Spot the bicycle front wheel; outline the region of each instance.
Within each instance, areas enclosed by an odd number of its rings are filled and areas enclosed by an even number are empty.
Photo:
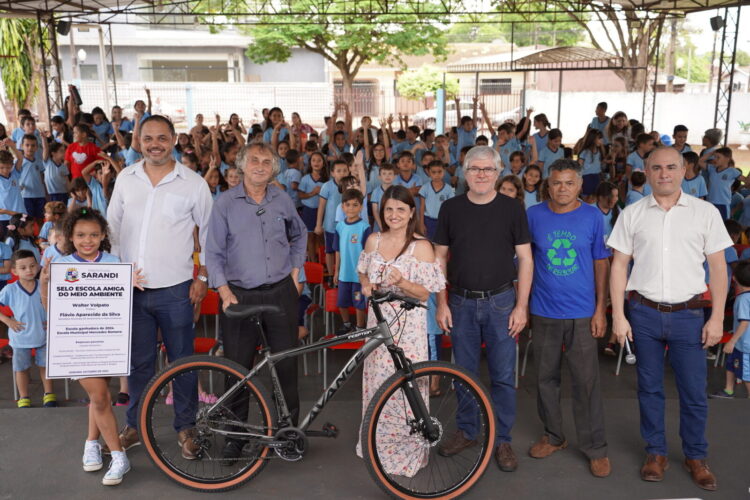
[[[216,492],[234,489],[248,481],[260,472],[267,462],[270,449],[249,436],[231,436],[241,453],[239,457],[224,457],[224,448],[229,438],[226,431],[272,437],[276,418],[276,410],[265,388],[253,379],[241,383],[248,371],[239,364],[229,360],[212,356],[191,356],[172,363],[152,379],[141,398],[138,427],[141,441],[150,458],[169,478],[190,489]],[[198,447],[197,457],[184,457],[176,430],[194,427],[195,431],[192,438]],[[216,404],[221,397],[232,388],[236,389],[222,403]]]
[[[427,407],[429,418],[439,431],[438,440],[428,440],[422,431],[423,425],[415,418],[404,391],[408,381],[402,371],[394,374],[380,387],[370,403],[364,418],[361,433],[364,459],[369,472],[382,489],[395,498],[416,499],[452,499],[463,495],[480,479],[490,460],[494,449],[495,419],[489,396],[480,382],[463,368],[445,362],[425,362],[413,364],[414,375],[412,382]],[[474,442],[457,452],[446,445],[459,429]],[[430,382],[434,377],[433,389],[439,385],[440,396],[429,398]]]

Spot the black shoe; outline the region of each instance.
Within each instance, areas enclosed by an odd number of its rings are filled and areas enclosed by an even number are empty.
[[[354,329],[352,325],[348,326],[344,325],[334,333],[336,334],[334,335],[339,336],[345,335],[355,330]]]
[[[241,455],[244,443],[239,441],[233,440],[226,440],[222,453],[223,461],[222,460],[223,465],[229,466],[233,466],[237,462]]]

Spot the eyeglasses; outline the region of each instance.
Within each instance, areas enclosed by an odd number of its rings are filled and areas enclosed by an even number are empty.
[[[497,172],[497,169],[493,167],[482,168],[474,167],[470,167],[466,169],[466,173],[468,173],[474,175],[479,175],[480,173],[487,176],[492,175],[492,174]]]

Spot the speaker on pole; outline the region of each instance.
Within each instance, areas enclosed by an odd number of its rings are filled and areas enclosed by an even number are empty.
[[[719,16],[715,16],[715,17],[710,18],[710,24],[713,31],[718,31],[724,27],[724,21],[723,17]]]
[[[71,27],[71,21],[69,20],[61,20],[56,23],[56,29],[57,33],[63,36],[67,36],[70,31]]]

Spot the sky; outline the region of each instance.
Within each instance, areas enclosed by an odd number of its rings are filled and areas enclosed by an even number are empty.
[[[706,53],[712,50],[714,35],[710,25],[710,18],[716,16],[716,10],[699,12],[687,16],[688,25],[701,30],[701,33],[696,33],[691,35],[692,41],[698,49],[698,53]],[[740,22],[739,37],[737,41],[737,49],[750,53],[750,8],[746,7],[742,11],[740,17]],[[719,43],[717,43],[717,53],[720,49],[721,33],[719,30]],[[720,15],[723,15],[723,9],[720,9]]]

